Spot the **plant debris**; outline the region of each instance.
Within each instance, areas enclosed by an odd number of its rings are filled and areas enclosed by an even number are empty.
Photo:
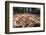
[[[17,14],[13,16],[13,27],[16,28],[20,28],[31,27],[40,27],[40,16],[35,14]]]

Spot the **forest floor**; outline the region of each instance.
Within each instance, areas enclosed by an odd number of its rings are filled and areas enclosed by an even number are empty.
[[[31,14],[27,13],[29,14],[17,14],[13,16],[13,27],[16,28],[20,28],[31,27],[40,27],[40,16],[36,14]]]

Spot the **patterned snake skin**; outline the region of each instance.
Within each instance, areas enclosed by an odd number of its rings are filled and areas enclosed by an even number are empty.
[[[39,27],[40,25],[40,16],[35,14],[17,14],[13,16],[13,27],[16,28],[20,28],[31,27]]]

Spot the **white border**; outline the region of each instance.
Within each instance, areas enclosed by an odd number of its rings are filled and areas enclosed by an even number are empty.
[[[12,32],[16,32],[27,31],[36,31],[43,30],[43,5],[39,5],[29,4],[24,4],[14,3],[10,3],[9,6],[9,15],[10,13],[9,18],[9,31]],[[36,27],[26,28],[13,28],[13,7],[29,7],[40,8],[40,14],[41,12],[40,17],[41,15],[40,19],[40,22],[41,26],[40,27]]]

